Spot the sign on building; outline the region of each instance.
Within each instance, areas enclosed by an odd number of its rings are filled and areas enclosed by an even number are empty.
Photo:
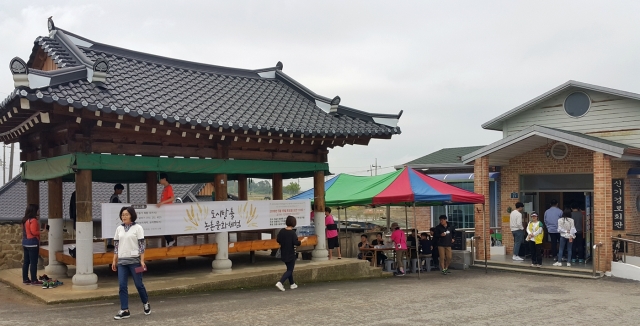
[[[113,238],[117,226],[122,223],[119,217],[121,208],[127,206],[133,206],[137,215],[136,223],[144,227],[145,236],[196,234],[284,228],[286,217],[290,215],[296,217],[298,226],[310,226],[310,200],[265,200],[263,201],[224,201],[166,204],[159,207],[154,204],[102,204],[102,238]]]
[[[612,196],[613,204],[612,202],[613,212],[613,230],[625,230],[624,201],[624,179],[612,179]]]

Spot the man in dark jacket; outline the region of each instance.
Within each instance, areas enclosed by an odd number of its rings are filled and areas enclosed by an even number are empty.
[[[446,214],[439,217],[440,224],[435,227],[435,234],[438,235],[438,246],[440,262],[440,266],[442,274],[445,275],[449,273],[448,268],[451,262],[452,256],[452,245],[455,241],[454,237],[455,229],[453,225],[448,223]]]

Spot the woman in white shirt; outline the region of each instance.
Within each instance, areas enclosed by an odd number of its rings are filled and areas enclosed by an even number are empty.
[[[151,312],[147,293],[142,281],[142,271],[147,269],[144,259],[145,246],[144,235],[144,231],[141,225],[135,223],[137,215],[133,207],[123,207],[120,211],[120,218],[123,223],[117,227],[114,238],[114,256],[112,266],[112,270],[118,272],[119,286],[119,296],[121,304],[121,311],[113,318],[117,320],[131,317],[128,305],[128,278],[131,274],[143,304],[143,312],[148,316]]]
[[[552,265],[555,266],[562,266],[562,258],[565,247],[567,248],[567,262],[566,266],[569,267],[571,266],[572,251],[572,243],[576,232],[574,220],[571,217],[571,212],[564,212],[562,216],[558,221],[558,225],[557,229],[560,234],[560,246],[557,258],[557,262]]]

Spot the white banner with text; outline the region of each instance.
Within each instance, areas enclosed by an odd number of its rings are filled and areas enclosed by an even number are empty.
[[[165,204],[160,207],[154,204],[132,204],[120,203],[116,204],[106,203],[102,204],[102,238],[113,238],[117,226],[122,223],[119,214],[122,207],[133,206],[137,215],[136,223],[144,227],[145,237],[151,236],[212,233],[284,228],[286,217],[290,215],[296,217],[298,226],[310,226],[310,200],[265,200],[263,201],[211,201],[205,202]]]

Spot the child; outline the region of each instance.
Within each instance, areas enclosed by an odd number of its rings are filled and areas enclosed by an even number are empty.
[[[425,232],[421,233],[421,238],[419,242],[419,254],[422,255],[432,255],[433,249],[433,240],[430,234],[429,234]],[[425,264],[429,264],[431,259],[425,259]],[[420,268],[422,268],[422,270],[426,270],[428,266],[425,266]]]
[[[532,262],[531,267],[536,267],[540,268],[542,261],[542,256],[541,252],[542,248],[542,244],[544,236],[544,232],[542,222],[538,221],[538,217],[537,213],[533,212],[530,214],[531,220],[528,225],[526,230],[528,235],[526,239],[530,244],[531,256]]]
[[[372,248],[372,246],[368,243],[368,239],[367,235],[363,234],[361,236],[361,242],[358,243],[358,247],[360,251],[363,248]],[[370,251],[366,251],[368,252],[362,252],[358,253],[357,258],[358,259],[362,259],[366,258],[367,260],[371,262],[373,255],[374,254]]]

